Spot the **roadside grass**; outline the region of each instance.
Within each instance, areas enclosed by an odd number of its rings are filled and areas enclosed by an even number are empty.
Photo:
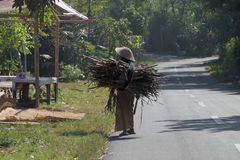
[[[230,71],[223,66],[214,61],[211,63],[209,63],[205,65],[206,70],[213,76],[219,80],[219,81],[224,82],[232,82],[239,81],[240,79],[239,75],[235,74],[237,73],[235,72]]]
[[[69,83],[59,83],[59,98],[57,103],[52,102],[51,105],[52,108],[64,109],[78,111],[86,113],[96,113],[103,112],[104,107],[106,104],[109,92],[110,91],[106,88],[95,88],[94,84],[87,83],[86,81],[79,81],[81,82]],[[49,106],[43,103],[41,106],[43,108],[48,108]]]
[[[68,109],[77,112],[84,112],[88,114],[81,120],[73,120],[54,122],[56,123],[45,122],[38,125],[0,124],[0,160],[30,160],[34,159],[43,160],[66,160],[70,159],[81,160],[97,160],[102,156],[108,143],[108,133],[112,130],[114,115],[104,113],[104,108],[108,93],[108,89],[100,89],[88,90],[89,85],[84,82],[74,83],[60,83],[59,101],[50,106],[59,109]],[[41,104],[41,108],[50,107],[45,104]]]
[[[137,62],[140,64],[147,65],[151,65],[156,64],[156,61],[152,60],[146,60],[148,59],[143,60],[145,59],[141,59]]]

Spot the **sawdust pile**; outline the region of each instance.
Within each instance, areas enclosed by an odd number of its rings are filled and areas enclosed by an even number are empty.
[[[9,122],[22,121],[35,122],[50,121],[52,122],[66,120],[70,119],[75,120],[81,120],[85,115],[85,113],[75,113],[64,111],[56,110],[50,109],[52,110],[44,109],[17,109],[9,107],[6,108],[0,112],[0,121],[5,121]]]

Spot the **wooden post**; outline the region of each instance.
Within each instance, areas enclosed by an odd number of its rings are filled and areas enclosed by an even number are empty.
[[[55,102],[57,101],[58,97],[58,86],[59,70],[59,24],[58,20],[56,20],[55,25],[55,70],[54,74],[57,79],[57,81],[54,85],[55,98]]]
[[[39,44],[38,39],[39,33],[38,29],[39,25],[38,19],[36,16],[34,19],[34,52],[35,56],[34,54],[35,74],[35,92],[36,90],[35,97],[36,97],[35,104],[36,102],[35,107],[39,107],[40,97],[39,98],[40,93],[39,78]]]
[[[24,54],[24,71],[26,75],[27,72],[27,55]]]

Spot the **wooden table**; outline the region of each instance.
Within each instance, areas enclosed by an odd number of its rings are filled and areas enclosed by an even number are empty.
[[[0,76],[0,90],[1,90],[5,93],[3,94],[9,96],[7,97],[12,97],[12,80],[16,78],[16,76]]]
[[[19,91],[20,96],[19,96],[21,100],[26,101],[28,101],[29,97],[29,85],[31,84],[35,85],[35,77],[30,77],[32,78],[27,77],[29,78],[21,79],[17,78],[13,79],[12,83],[13,97],[16,98],[17,98],[17,91]],[[51,84],[54,84],[54,88],[56,86],[57,82],[57,78],[55,77],[40,77],[39,80],[39,85],[40,87],[45,85],[46,86],[46,90],[47,104],[50,104],[51,94],[50,92],[51,88]],[[54,90],[54,96],[58,96],[56,94],[56,90]]]
[[[10,81],[0,81],[0,88],[12,88],[12,82]]]
[[[5,76],[1,75],[0,78],[0,82],[9,81],[11,81],[17,77],[15,76],[7,76],[3,75]]]

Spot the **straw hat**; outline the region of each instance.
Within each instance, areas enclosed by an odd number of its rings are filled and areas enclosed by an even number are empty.
[[[118,47],[116,48],[115,49],[115,50],[119,56],[132,61],[135,62],[135,59],[132,51],[130,51],[132,50],[126,47]]]

